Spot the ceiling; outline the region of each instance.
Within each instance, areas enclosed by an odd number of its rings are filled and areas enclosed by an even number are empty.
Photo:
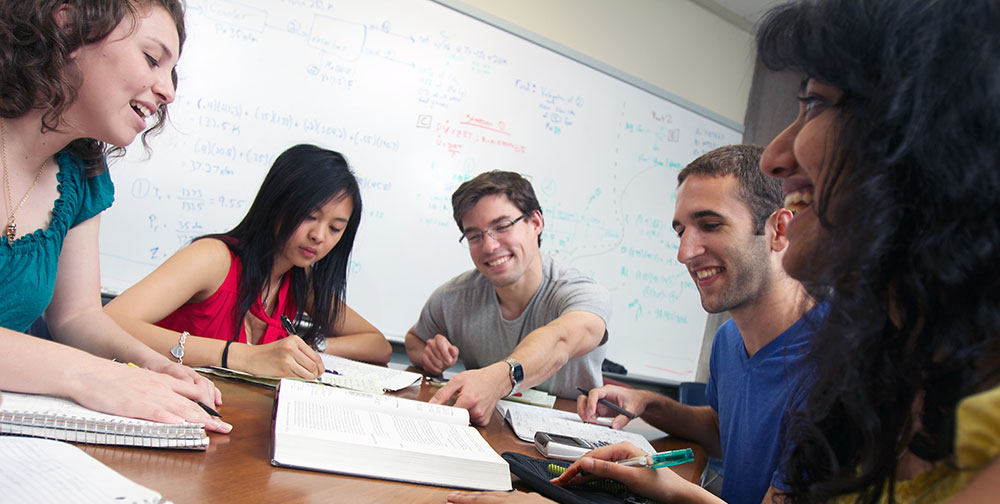
[[[747,32],[753,33],[755,25],[760,16],[771,7],[784,2],[786,0],[691,0]]]

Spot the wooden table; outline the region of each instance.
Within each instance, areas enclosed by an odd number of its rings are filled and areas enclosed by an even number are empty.
[[[132,480],[157,491],[176,504],[225,503],[292,503],[377,502],[442,503],[453,489],[276,467],[270,466],[270,457],[274,390],[225,378],[212,378],[223,394],[224,404],[219,411],[234,428],[229,435],[210,433],[211,443],[207,451],[194,451],[77,445],[88,453]],[[496,413],[488,426],[477,428],[498,453],[509,451],[537,455],[532,444],[518,440],[508,425]],[[692,481],[697,481],[706,463],[705,452],[697,445],[687,441],[664,437],[651,442],[659,450],[693,447],[696,462],[675,467],[678,473]],[[409,399],[428,400],[436,389],[425,383],[394,394]],[[568,410],[576,408],[572,401],[559,399],[556,407]]]

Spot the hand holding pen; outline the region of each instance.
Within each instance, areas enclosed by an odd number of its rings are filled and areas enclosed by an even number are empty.
[[[644,400],[643,391],[610,385],[588,390],[578,388],[582,395],[577,398],[577,412],[584,422],[596,423],[599,416],[617,415],[612,420],[611,428],[620,429],[626,424],[644,412],[648,401]]]
[[[624,484],[632,492],[660,502],[675,502],[683,495],[705,491],[696,484],[678,475],[675,471],[668,468],[666,464],[675,465],[685,460],[693,460],[693,452],[689,449],[678,450],[651,455],[627,442],[623,442],[593,450],[569,466],[563,474],[552,480],[553,483],[564,486],[585,484],[592,481],[606,479]],[[658,460],[664,469],[654,470]]]
[[[204,403],[198,400],[193,401],[204,411],[208,414],[212,416],[217,418],[221,418],[221,415],[215,410]],[[127,362],[126,364],[131,367],[142,369],[141,367],[131,362]]]

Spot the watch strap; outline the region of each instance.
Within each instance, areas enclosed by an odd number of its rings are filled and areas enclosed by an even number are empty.
[[[519,389],[524,378],[523,367],[517,360],[511,358],[507,358],[503,360],[509,367],[509,376],[511,383],[511,391],[506,395],[509,396],[515,394]]]

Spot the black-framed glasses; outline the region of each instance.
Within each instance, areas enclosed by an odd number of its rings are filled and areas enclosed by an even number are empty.
[[[499,222],[483,231],[473,232],[468,232],[460,236],[459,243],[464,243],[469,247],[475,247],[482,244],[485,236],[487,233],[491,238],[496,239],[498,235],[503,235],[510,231],[516,223],[524,219],[530,214],[526,213],[513,220],[506,220]]]

